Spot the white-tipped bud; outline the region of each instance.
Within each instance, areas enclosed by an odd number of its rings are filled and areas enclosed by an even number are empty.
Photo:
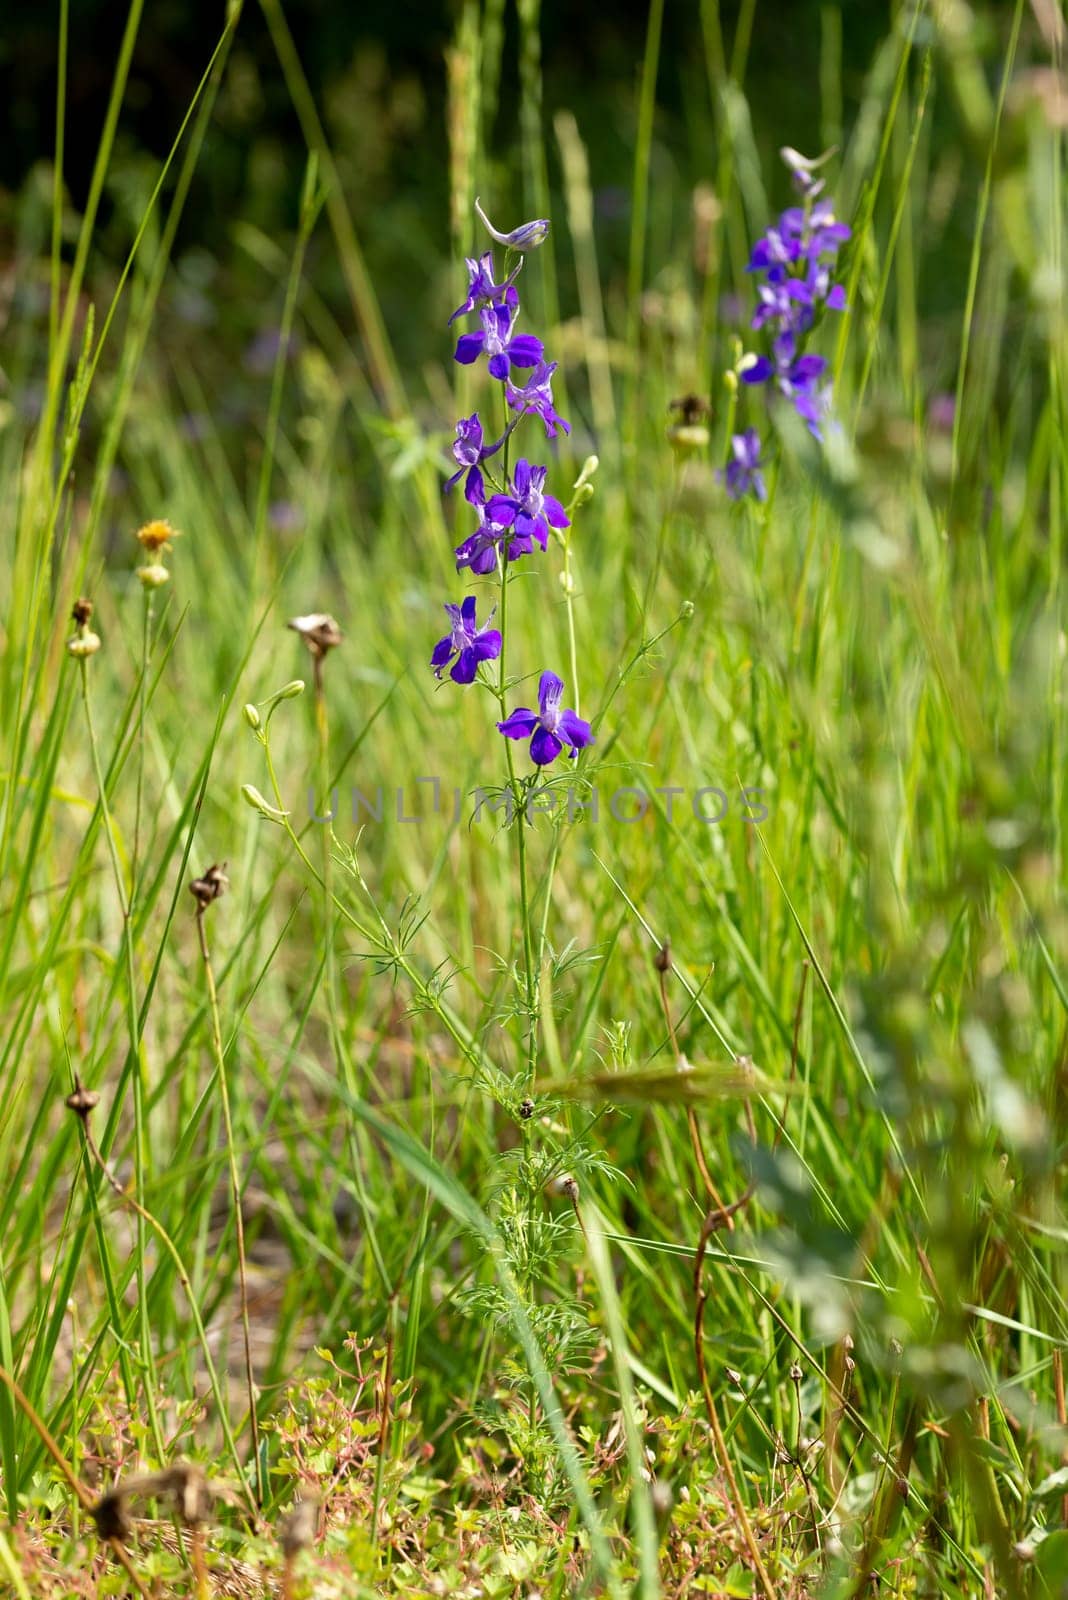
[[[247,784],[242,786],[241,793],[247,804],[267,819],[278,824],[282,824],[288,816],[290,812],[271,806],[253,785]]]
[[[101,638],[94,632],[85,630],[69,639],[66,647],[69,654],[78,659],[85,659],[96,653],[101,647]]]
[[[254,731],[259,729],[261,725],[261,718],[257,707],[251,703],[246,703],[243,708],[243,715],[249,727]]]
[[[144,589],[155,589],[161,587],[169,582],[170,574],[167,568],[158,562],[150,565],[141,566],[136,569],[136,576]]]
[[[573,486],[576,491],[587,486],[599,468],[599,458],[596,454],[592,454],[586,458],[579,475]]]

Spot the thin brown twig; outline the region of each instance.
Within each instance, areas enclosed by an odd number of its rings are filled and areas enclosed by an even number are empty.
[[[1058,1421],[1062,1429],[1068,1427],[1068,1409],[1066,1409],[1066,1399],[1062,1352],[1059,1347],[1055,1347],[1052,1354],[1056,1406]],[[1062,1523],[1068,1527],[1068,1493],[1062,1501]],[[1068,1466],[1068,1446],[1062,1451],[1062,1464]]]

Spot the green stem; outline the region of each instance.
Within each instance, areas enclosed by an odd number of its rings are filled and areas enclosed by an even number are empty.
[[[122,939],[126,962],[127,1015],[133,1087],[135,1189],[139,1208],[144,1206],[146,1162],[146,1135],[140,1026],[137,1001],[131,905],[127,895],[117,848],[89,692],[89,658],[79,660],[80,685],[93,768],[101,813],[123,925]],[[146,1244],[144,1220],[139,1209],[137,1229],[137,1276],[141,1350],[146,1404],[152,1436],[161,1463],[165,1458],[165,1446],[155,1398],[156,1373],[148,1301],[148,1282],[145,1268]]]
[[[238,1168],[227,1077],[217,990],[207,937],[203,904],[198,906],[196,918],[198,937],[208,993],[212,1044],[223,1114],[235,1228],[241,1313],[251,1438],[256,1477],[257,1503],[261,1509],[265,1503],[267,1490],[260,1453],[256,1395],[253,1371],[248,1303],[247,1273],[240,1176]]]

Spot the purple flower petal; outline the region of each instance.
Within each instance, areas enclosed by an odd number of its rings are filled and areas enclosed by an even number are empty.
[[[454,360],[461,364],[471,364],[477,360],[482,351],[485,340],[485,333],[466,333],[460,336],[454,355]]]
[[[517,739],[523,739],[531,736],[538,723],[537,714],[528,708],[520,707],[515,710],[506,720],[497,724],[498,731],[508,738]]]
[[[541,766],[549,764],[559,756],[563,747],[560,740],[546,729],[539,725],[531,740],[530,755],[535,764]]]
[[[595,742],[588,722],[577,715],[573,710],[567,709],[561,714],[558,726],[558,733],[568,745],[575,749],[583,748]]]

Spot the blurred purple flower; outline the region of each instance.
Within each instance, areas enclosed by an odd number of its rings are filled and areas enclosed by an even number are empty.
[[[762,472],[761,441],[755,429],[747,429],[743,433],[733,435],[731,441],[731,457],[725,469],[716,472],[717,480],[724,484],[729,498],[736,501],[750,493],[763,502],[768,494]]]

